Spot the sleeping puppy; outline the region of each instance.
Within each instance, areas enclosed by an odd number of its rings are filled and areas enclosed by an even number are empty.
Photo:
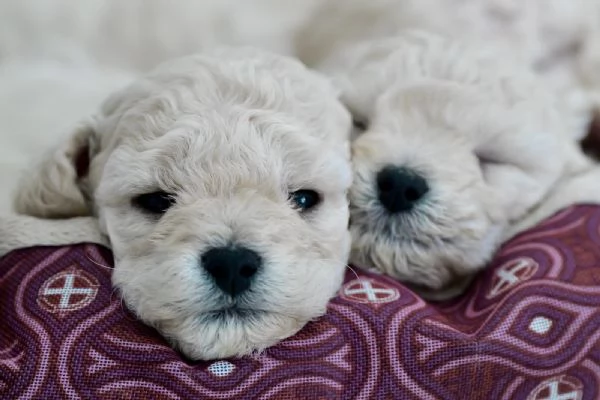
[[[350,45],[321,66],[342,89],[342,100],[353,114],[359,128],[352,146],[354,181],[350,194],[352,247],[350,261],[356,265],[372,267],[412,285],[425,296],[435,300],[450,297],[462,291],[471,276],[488,262],[513,225],[541,201],[561,176],[587,166],[588,162],[566,131],[580,115],[563,106],[537,79],[518,67],[503,63],[498,57],[429,33],[412,31],[396,37]]]
[[[330,299],[341,284],[349,250],[347,191],[352,183],[348,138],[352,121],[330,82],[291,59],[248,48],[226,48],[169,62],[107,99],[98,115],[78,129],[22,182],[14,204],[18,212],[51,219],[94,214],[110,241],[115,257],[113,281],[129,307],[145,322],[157,328],[174,345],[193,360],[245,355],[265,348],[297,332],[310,320],[323,314]]]

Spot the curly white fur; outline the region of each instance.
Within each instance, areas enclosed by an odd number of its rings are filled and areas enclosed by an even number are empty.
[[[467,278],[485,265],[509,231],[509,227],[524,218],[532,208],[542,201],[559,179],[569,173],[587,168],[589,163],[572,140],[564,132],[582,126],[581,115],[566,107],[542,83],[526,70],[505,62],[494,53],[479,50],[436,35],[420,32],[406,32],[398,37],[371,41],[349,46],[322,65],[333,76],[343,92],[342,99],[356,118],[368,126],[353,143],[354,182],[350,194],[353,243],[351,261],[358,265],[375,267],[394,277],[421,287],[424,295],[441,298],[457,293],[452,284],[464,284]],[[419,172],[426,180],[431,190],[412,211],[390,215],[378,200],[376,174],[388,164]]]
[[[90,213],[98,216],[101,229],[109,237],[116,259],[113,282],[129,305],[142,320],[154,326],[188,356],[197,360],[248,354],[271,345],[299,330],[306,322],[324,313],[327,303],[341,284],[350,245],[347,194],[352,179],[347,138],[352,121],[332,85],[323,77],[306,69],[297,61],[250,48],[226,48],[170,62],[106,100],[101,113],[88,122],[23,181],[14,205],[22,213],[46,217],[60,217]],[[202,268],[200,255],[209,248],[233,243],[256,250],[266,262],[250,291],[234,300],[220,291]],[[136,195],[161,190],[175,194],[176,204],[158,219],[148,215],[131,204]],[[305,215],[292,208],[287,193],[301,189],[318,190],[323,202]],[[89,151],[91,161],[88,176],[79,179],[73,165],[78,150]],[[240,313],[227,312],[234,305]]]

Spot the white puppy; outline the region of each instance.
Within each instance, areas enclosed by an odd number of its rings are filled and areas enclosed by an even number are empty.
[[[325,313],[327,303],[341,284],[349,250],[347,191],[352,181],[347,139],[351,124],[350,115],[339,101],[333,86],[323,77],[311,71],[295,60],[248,48],[218,50],[165,63],[149,75],[107,99],[99,115],[72,134],[70,138],[23,181],[14,204],[19,212],[40,217],[66,217],[93,213],[110,239],[116,262],[112,280],[131,309],[194,360],[246,355],[271,345],[295,333],[310,320]]]
[[[348,46],[323,66],[342,88],[342,99],[359,123],[367,128],[353,143],[354,182],[350,194],[352,246],[351,261],[357,265],[373,267],[423,290],[424,295],[434,298],[451,297],[467,283],[467,277],[486,265],[511,227],[541,201],[561,176],[586,167],[589,163],[565,131],[581,125],[578,114],[569,112],[538,79],[494,56],[435,35],[419,32],[408,32],[401,36]]]

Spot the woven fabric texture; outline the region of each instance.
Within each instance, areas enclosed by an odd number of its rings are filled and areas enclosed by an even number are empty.
[[[357,276],[349,271],[337,297],[331,301],[327,315],[307,325],[300,333],[259,355],[245,358],[191,363],[172,350],[157,333],[134,319],[110,287],[112,257],[107,249],[94,245],[31,248],[12,252],[0,260],[0,399],[9,399],[459,399],[531,399],[594,400],[600,398],[600,206],[582,205],[565,210],[505,244],[489,267],[459,299],[440,304],[426,302],[394,280],[355,268]]]

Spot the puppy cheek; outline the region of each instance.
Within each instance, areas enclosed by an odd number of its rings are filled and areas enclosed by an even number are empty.
[[[326,209],[321,210],[322,216],[314,230],[320,232],[314,239],[324,247],[326,254],[322,254],[323,257],[337,260],[343,263],[347,262],[350,244],[349,221],[349,206],[345,196],[343,196],[331,202],[330,206]]]
[[[154,307],[144,302],[143,289],[137,285],[134,271],[134,267],[127,258],[122,257],[115,265],[111,278],[113,287],[116,288],[127,307],[143,320],[148,320],[151,316],[152,312],[148,311]]]
[[[352,240],[352,236],[351,233],[348,229],[345,234],[343,236],[340,247],[342,251],[341,250],[342,255],[342,259],[344,262],[344,264],[348,264],[350,257]]]
[[[113,285],[118,289],[129,308],[144,321],[152,325],[159,321],[185,317],[190,312],[198,311],[198,295],[208,292],[209,288],[198,272],[194,259],[179,252],[171,256],[155,253],[142,257],[137,257],[127,254],[116,263],[112,277]],[[210,308],[210,303],[204,305]]]
[[[343,282],[346,266],[346,262],[340,263],[335,262],[319,265],[315,265],[311,272],[314,277],[311,281],[308,287],[312,288],[306,295],[303,301],[304,314],[310,319],[321,316],[326,312],[329,302],[337,293]]]

